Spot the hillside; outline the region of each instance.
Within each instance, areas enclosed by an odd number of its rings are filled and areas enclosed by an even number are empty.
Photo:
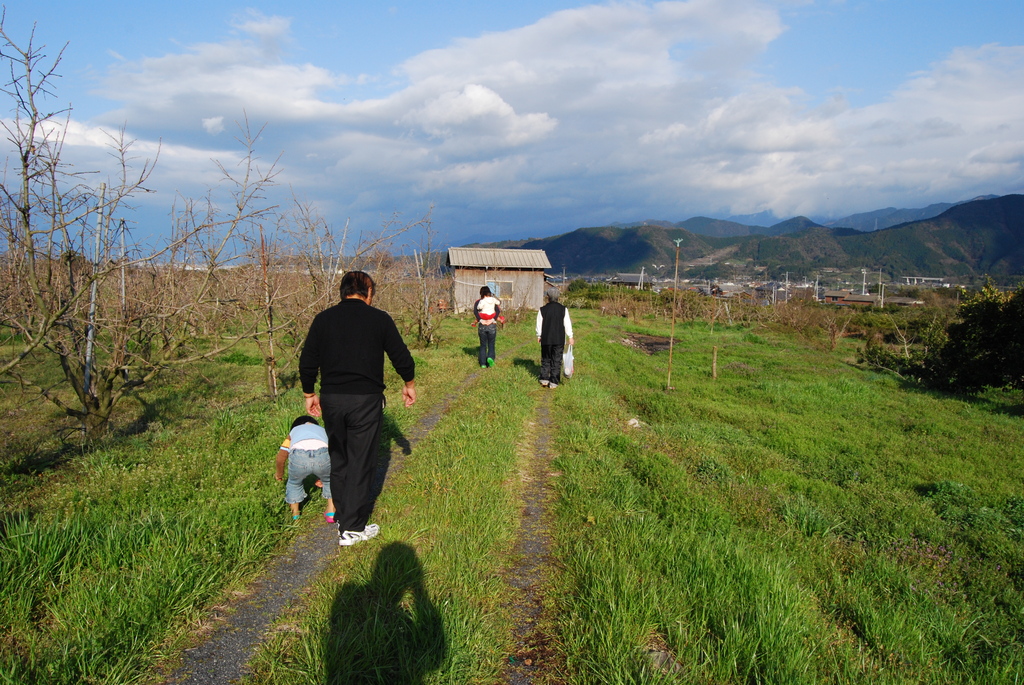
[[[766,229],[766,234],[726,235],[740,224],[698,217],[672,226],[649,223],[635,227],[591,227],[548,238],[525,241],[516,247],[545,250],[553,266],[578,275],[639,271],[640,267],[673,262],[676,240],[681,238],[680,263],[692,263],[700,260],[729,261],[769,267],[770,272],[787,271],[808,273],[823,268],[859,268],[882,269],[894,275],[907,274],[964,278],[985,276],[1005,277],[1024,274],[1024,195],[1010,195],[991,199],[976,200],[952,206],[938,216],[866,233],[847,228],[826,228],[800,216]],[[723,233],[722,237],[699,235],[685,226]],[[515,241],[507,241],[492,247],[510,247]]]
[[[899,209],[891,207],[852,215],[824,223],[827,227],[844,227],[851,228],[864,232],[873,231],[896,226],[905,223],[930,219],[936,217],[952,207],[963,204],[962,201],[957,203],[936,203],[923,208],[909,209]],[[975,198],[969,201],[989,199],[994,199],[999,196],[983,196]]]
[[[527,241],[521,247],[525,249],[544,249],[554,269],[559,270],[563,265],[571,273],[597,274],[628,270],[635,268],[638,272],[642,264],[667,264],[674,260],[675,250],[674,240],[681,239],[680,252],[682,259],[697,259],[710,253],[717,248],[716,239],[696,235],[683,229],[647,225],[634,228],[600,227],[583,228],[555,237]]]
[[[738,237],[752,235],[780,235],[819,225],[805,217],[796,217],[768,226],[745,224],[730,220],[715,219],[707,217],[699,216],[675,223],[661,220],[648,220],[632,224],[613,224],[619,228],[642,228],[647,227],[676,228],[683,229],[691,233],[711,237]]]

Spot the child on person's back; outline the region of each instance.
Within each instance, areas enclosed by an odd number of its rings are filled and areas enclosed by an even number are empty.
[[[324,516],[327,521],[333,523],[335,509],[330,488],[330,458],[328,450],[328,437],[325,431],[312,416],[299,416],[293,423],[288,436],[281,446],[276,458],[276,469],[275,478],[279,481],[283,480],[285,463],[288,463],[288,477],[285,494],[285,500],[290,506],[293,520],[300,517],[300,505],[306,498],[303,482],[309,475],[316,474],[317,484],[322,486],[322,497],[328,501]]]
[[[494,367],[496,358],[495,345],[497,330],[497,323],[505,321],[501,315],[500,300],[493,295],[487,285],[480,288],[480,298],[474,304],[474,314],[480,342],[479,361],[481,368]]]

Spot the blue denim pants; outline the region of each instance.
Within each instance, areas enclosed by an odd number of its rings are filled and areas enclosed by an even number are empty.
[[[306,499],[306,494],[303,482],[309,475],[314,475],[322,481],[322,495],[324,499],[331,499],[330,480],[330,457],[328,448],[324,447],[316,450],[295,449],[290,451],[288,459],[288,478],[286,486],[285,501],[290,504],[300,503]]]
[[[495,345],[497,330],[497,324],[492,324],[488,325],[478,324],[478,334],[480,343],[479,356],[479,364],[485,367],[488,358],[496,359],[495,352]]]

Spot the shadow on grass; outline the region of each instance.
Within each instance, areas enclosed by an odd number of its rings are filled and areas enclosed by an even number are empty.
[[[57,468],[70,461],[75,457],[88,453],[91,449],[87,446],[69,443],[64,443],[58,447],[54,448],[33,449],[6,460],[0,467],[0,474],[12,476],[40,476],[45,472]]]
[[[404,456],[411,454],[411,444],[391,415],[386,410],[383,415],[381,433],[381,441],[378,453],[377,469],[373,485],[373,502],[379,497],[391,466],[391,458],[394,447],[399,448]]]
[[[437,670],[447,657],[447,642],[441,618],[425,587],[423,569],[413,548],[403,543],[393,542],[384,547],[377,557],[372,576],[367,583],[347,583],[339,590],[332,607],[328,630],[324,638],[324,682],[353,684],[362,683],[422,683],[426,675]]]
[[[403,455],[408,456],[411,452],[411,444],[392,417],[389,413],[384,412],[382,429],[381,434],[381,447],[383,452],[390,453],[394,446],[400,447]]]
[[[168,420],[175,407],[182,404],[179,398],[165,397],[149,403],[135,394],[130,397],[142,407],[142,413],[129,423],[119,427],[113,426],[107,435],[91,442],[84,441],[81,437],[82,432],[79,425],[60,426],[55,429],[61,444],[50,447],[40,447],[35,443],[25,443],[23,451],[20,445],[11,445],[6,456],[7,460],[0,467],[0,474],[38,476],[48,471],[56,470],[73,459],[90,453],[97,449],[107,448],[122,440],[143,434],[155,426],[162,426],[164,420]]]
[[[512,363],[514,367],[521,368],[530,374],[538,377],[540,373],[540,364],[535,360],[518,357],[513,359]]]
[[[186,379],[182,370],[166,372],[160,384],[153,384],[159,394],[152,400],[153,392],[131,391],[115,408],[107,435],[91,441],[85,441],[79,424],[66,416],[44,426],[34,425],[32,430],[13,430],[0,458],[0,502],[35,488],[42,477],[51,477],[72,462],[100,450],[109,449],[139,439],[143,441],[138,449],[145,449],[146,434],[172,427],[180,431],[183,422],[208,417],[207,401],[222,389],[217,383],[201,376]],[[113,462],[122,458],[128,465],[137,461],[130,451],[110,457]]]
[[[954,399],[967,403],[992,414],[1000,414],[1016,417],[1024,417],[1024,390],[1005,388],[985,388],[975,393],[958,391],[951,389],[934,387],[923,381],[908,377],[904,377],[890,370],[882,368],[869,368],[853,362],[845,362],[846,367],[862,372],[892,377],[903,391],[916,393],[939,399]]]
[[[299,375],[297,371],[280,374],[278,378],[279,386],[282,392],[292,389],[299,386]]]
[[[180,419],[183,407],[188,406],[188,401],[183,402],[180,397],[162,396],[148,403],[142,396],[133,393],[132,397],[142,408],[142,412],[135,420],[116,431],[115,435],[127,437],[143,434],[153,428],[161,428],[165,422],[171,423]]]

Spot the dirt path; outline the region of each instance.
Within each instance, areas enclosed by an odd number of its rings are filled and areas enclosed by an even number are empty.
[[[185,685],[210,685],[227,683],[238,680],[245,674],[245,667],[267,634],[269,628],[285,609],[338,554],[337,529],[328,523],[314,526],[296,537],[287,550],[272,560],[261,575],[226,606],[215,607],[203,625],[209,627],[198,646],[185,650],[182,665],[164,682]],[[401,470],[413,447],[431,431],[457,397],[475,384],[481,374],[481,369],[468,374],[457,391],[446,396],[396,443],[378,466],[375,488],[378,495],[387,477],[392,477]]]
[[[535,419],[530,425],[521,449],[525,452],[520,476],[524,483],[520,526],[514,549],[514,562],[504,576],[514,592],[511,607],[515,650],[504,667],[504,681],[513,685],[557,682],[557,653],[552,644],[549,625],[545,619],[544,588],[550,565],[551,538],[548,526],[549,506],[553,496],[551,482],[558,474],[552,472],[551,465],[554,455],[550,444],[552,431],[550,418],[551,396],[555,391],[544,390],[538,403]]]

